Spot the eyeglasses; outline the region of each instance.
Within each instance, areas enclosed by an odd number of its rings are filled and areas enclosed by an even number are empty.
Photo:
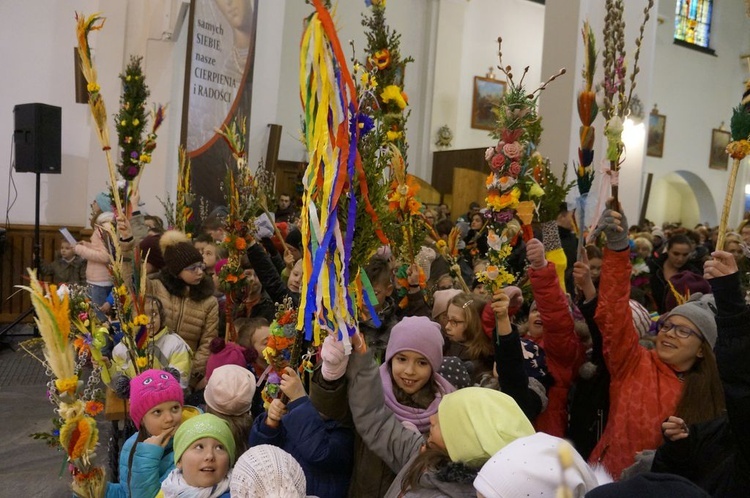
[[[678,338],[685,339],[689,338],[692,335],[694,335],[702,341],[706,340],[703,335],[687,327],[681,326],[676,325],[669,321],[658,322],[658,331],[659,333],[672,331]]]
[[[184,271],[195,272],[199,271],[204,271],[206,267],[205,263],[200,262],[202,263],[196,263],[191,265],[184,268]]]
[[[466,322],[464,321],[452,319],[449,318],[446,323],[454,327],[458,325],[463,324]]]

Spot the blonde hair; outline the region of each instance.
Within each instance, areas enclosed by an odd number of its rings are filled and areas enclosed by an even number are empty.
[[[466,346],[469,357],[474,360],[492,355],[494,350],[491,340],[485,335],[482,324],[481,318],[486,302],[476,295],[462,292],[452,298],[449,304],[462,308],[465,322],[465,329],[464,333],[466,338],[464,345]]]

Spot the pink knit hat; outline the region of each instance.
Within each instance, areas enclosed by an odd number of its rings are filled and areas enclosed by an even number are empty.
[[[130,381],[130,416],[137,429],[139,429],[143,418],[148,411],[160,404],[165,402],[174,401],[182,405],[184,404],[184,395],[179,383],[172,374],[161,370],[150,369],[142,373]]]
[[[206,364],[206,380],[210,379],[213,372],[218,367],[226,365],[236,365],[244,368],[248,364],[245,354],[245,348],[235,343],[226,341],[222,338],[214,338],[211,342],[209,348],[211,353]]]
[[[392,328],[389,341],[386,349],[385,362],[389,362],[398,352],[409,350],[414,351],[424,356],[431,365],[433,374],[437,374],[442,366],[443,355],[442,350],[444,342],[441,332],[440,325],[425,317],[405,317]]]
[[[231,416],[239,416],[250,412],[256,388],[256,381],[254,375],[246,368],[231,364],[221,366],[215,369],[205,388],[204,397],[207,405],[216,412]]]
[[[432,317],[433,319],[444,312],[446,312],[449,306],[449,304],[452,298],[461,293],[461,291],[456,289],[437,290],[433,295],[433,300]]]

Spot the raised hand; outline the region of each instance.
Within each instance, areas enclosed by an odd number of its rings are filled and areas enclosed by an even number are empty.
[[[607,239],[607,247],[612,250],[619,251],[629,248],[629,242],[627,230],[627,220],[624,214],[610,207],[603,211],[596,232],[604,232]],[[611,207],[611,198],[607,205]]]
[[[348,358],[344,351],[344,347],[341,341],[337,341],[333,336],[329,335],[324,340],[321,350],[321,358],[322,362],[321,371],[323,378],[327,381],[335,381],[342,377],[346,371],[348,363]]]
[[[536,238],[532,238],[526,245],[526,256],[530,263],[532,269],[538,270],[547,267],[547,261],[545,257],[545,251],[543,243]]]
[[[733,255],[725,251],[717,251],[712,252],[712,259],[704,263],[704,278],[709,279],[725,276],[738,272],[738,267],[735,259]]]
[[[280,387],[282,391],[288,397],[290,402],[300,398],[306,396],[306,392],[298,375],[291,367],[286,367],[281,377]]]

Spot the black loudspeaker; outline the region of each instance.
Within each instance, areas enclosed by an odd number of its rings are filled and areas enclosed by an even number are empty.
[[[14,125],[15,169],[18,172],[61,174],[61,107],[38,103],[29,104],[19,104],[14,107]]]

